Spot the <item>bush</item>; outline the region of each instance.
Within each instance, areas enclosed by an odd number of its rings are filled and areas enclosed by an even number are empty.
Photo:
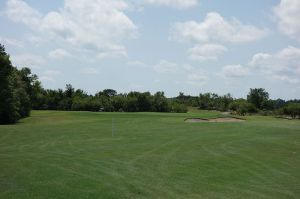
[[[239,100],[232,102],[229,106],[229,108],[230,110],[235,112],[240,115],[245,115],[251,113],[256,113],[257,111],[256,107],[251,103],[248,102],[244,100]]]
[[[291,116],[293,118],[298,118],[296,117],[300,118],[300,103],[289,103],[289,104],[282,108],[282,109],[278,112],[282,114]]]
[[[186,105],[178,103],[179,102],[176,102],[172,103],[171,107],[171,111],[177,113],[186,113],[188,110]]]

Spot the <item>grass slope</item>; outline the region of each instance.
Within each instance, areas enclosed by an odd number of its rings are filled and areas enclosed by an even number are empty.
[[[34,111],[31,117],[23,120],[17,125],[0,126],[0,198],[116,198],[231,198],[300,198],[300,120],[291,121],[266,117],[248,117],[246,122],[240,123],[184,123],[183,120],[188,117],[215,117],[219,114],[215,112],[203,112],[183,114],[143,113],[101,113]],[[115,121],[115,137],[111,132],[111,121],[113,117]]]

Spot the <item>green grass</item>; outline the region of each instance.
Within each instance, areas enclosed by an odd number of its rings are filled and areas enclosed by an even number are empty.
[[[0,198],[73,198],[113,198],[117,199],[124,198],[230,198],[300,198],[300,120],[286,120],[269,117],[247,117],[247,122],[237,123],[184,123],[183,120],[188,117],[199,117],[210,118],[218,116],[219,112],[198,112],[183,114],[143,113],[101,113],[34,111],[31,117],[23,120],[16,125],[0,126]],[[111,127],[112,117],[115,121],[115,136],[112,138]]]

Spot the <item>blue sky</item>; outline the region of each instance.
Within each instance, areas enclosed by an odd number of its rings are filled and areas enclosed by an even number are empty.
[[[0,42],[4,44],[11,57],[13,64],[19,67],[30,67],[34,73],[38,74],[45,88],[63,88],[67,83],[71,83],[74,87],[83,89],[91,93],[107,88],[115,89],[120,92],[139,91],[165,91],[167,96],[175,96],[181,91],[186,94],[197,95],[201,92],[215,92],[219,94],[231,93],[235,97],[245,97],[250,88],[261,87],[267,90],[272,98],[300,98],[300,0],[254,0],[250,1],[230,0],[225,1],[217,0],[64,0],[57,1],[47,0],[40,1],[33,0],[0,0],[0,26]]]

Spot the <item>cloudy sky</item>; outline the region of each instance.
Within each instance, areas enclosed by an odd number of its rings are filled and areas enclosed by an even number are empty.
[[[176,96],[181,90],[186,94],[197,95],[201,92],[215,92],[219,94],[232,93],[234,97],[245,97],[250,88],[262,87],[268,90],[272,98],[300,98],[300,0],[294,0],[191,0],[42,0],[0,0],[0,43],[4,44],[11,57],[13,64],[19,67],[30,67],[34,73],[38,74],[45,88],[63,88],[67,83],[71,83],[74,87],[83,89],[91,93],[107,88],[115,89],[121,92],[135,91],[165,91],[167,96]]]

